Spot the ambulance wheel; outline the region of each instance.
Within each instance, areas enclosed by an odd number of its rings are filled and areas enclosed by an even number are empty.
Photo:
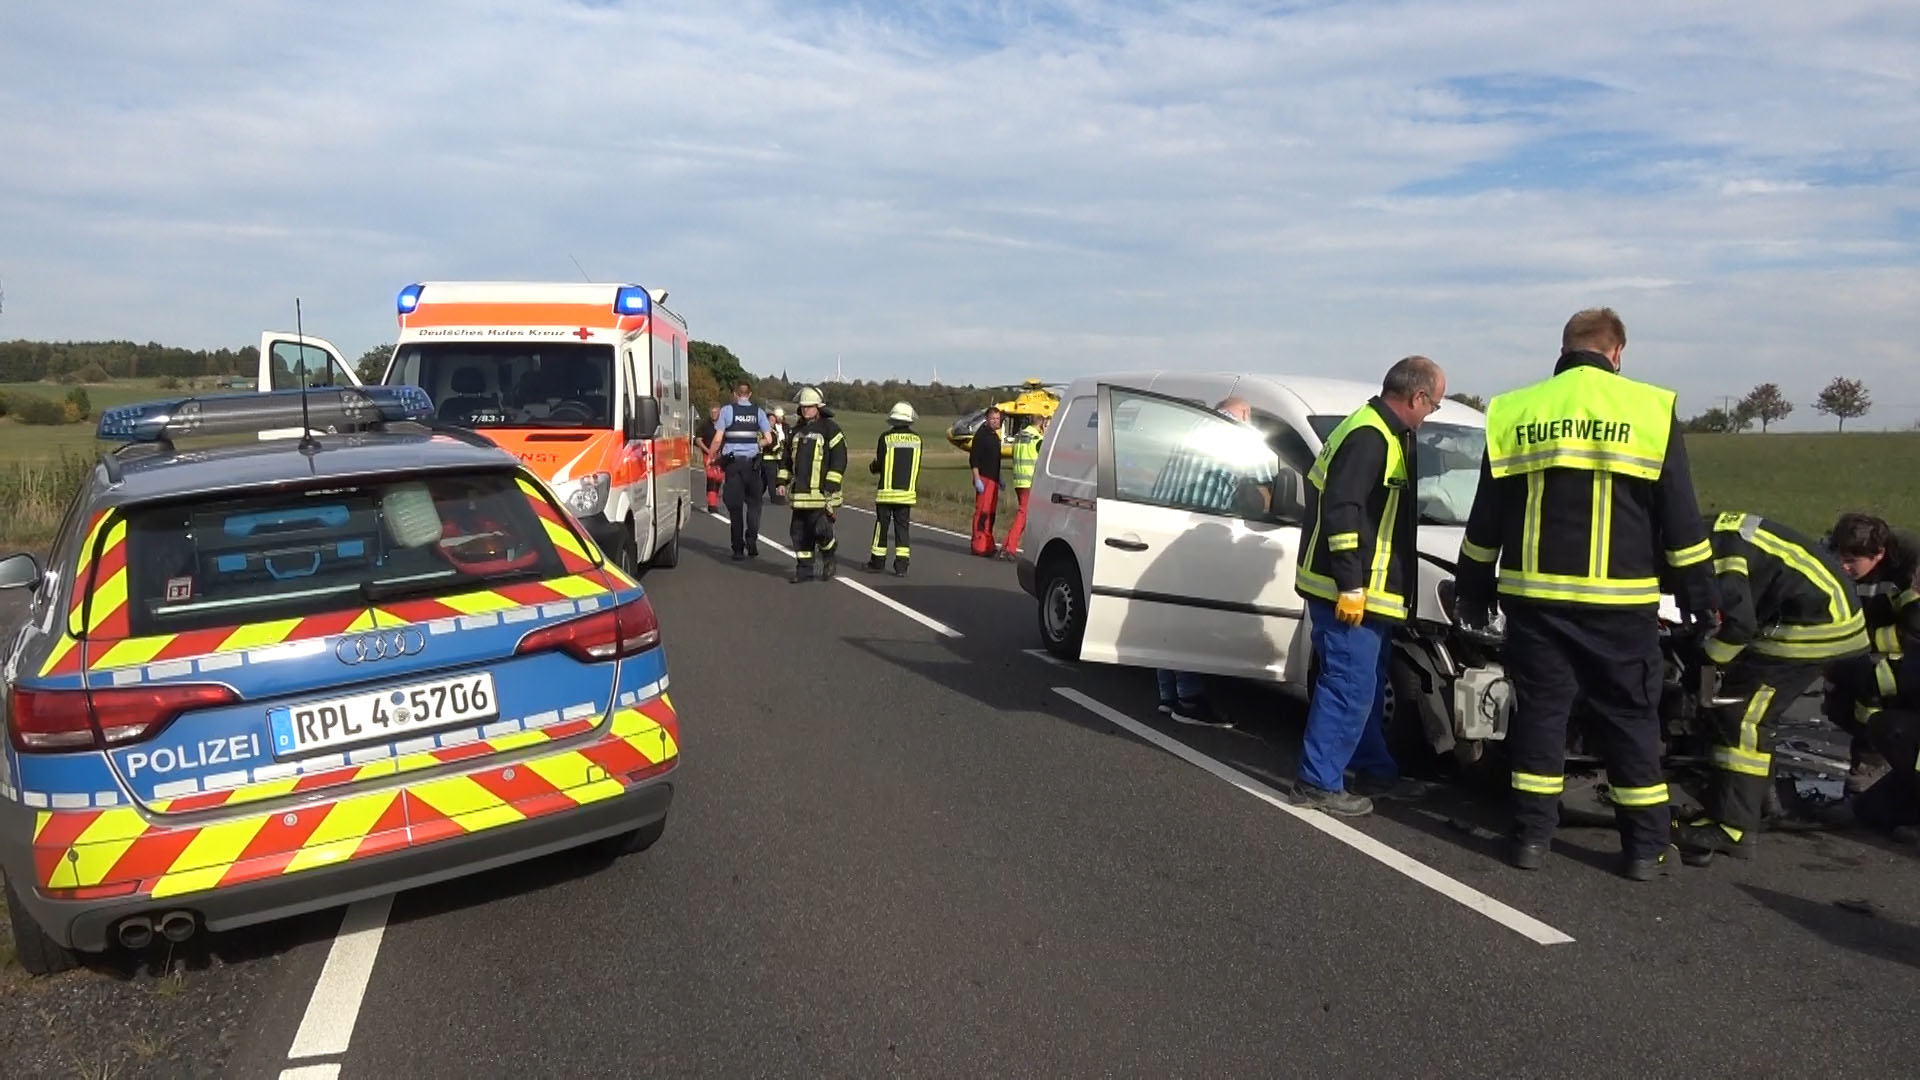
[[[597,844],[599,854],[609,857],[616,857],[640,853],[646,851],[661,839],[667,826],[665,817],[649,825],[604,839]]]
[[[13,884],[10,880],[5,883],[5,895],[17,961],[28,974],[36,976],[51,975],[71,969],[78,965],[78,957],[74,951],[61,946],[41,929],[18,898]]]
[[[676,567],[679,561],[680,539],[679,530],[676,529],[672,538],[653,555],[650,566],[663,569],[670,569]]]

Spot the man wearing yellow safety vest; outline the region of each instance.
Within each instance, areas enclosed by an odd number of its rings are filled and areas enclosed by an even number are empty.
[[[842,431],[824,405],[823,397],[815,387],[804,387],[797,397],[799,423],[790,433],[780,472],[778,493],[788,496],[791,508],[790,536],[796,558],[792,581],[799,584],[811,579],[817,561],[820,581],[830,580],[835,572],[834,520],[842,499],[842,487],[848,455]]]
[[[1772,769],[1773,727],[1780,715],[1810,688],[1828,663],[1868,652],[1867,624],[1853,589],[1838,564],[1815,543],[1793,530],[1749,513],[1721,513],[1712,529],[1713,569],[1721,599],[1720,628],[1701,645],[1704,658],[1722,669],[1715,704],[1706,711],[1714,729],[1713,774],[1704,816],[1680,828],[1679,844],[1685,863],[1705,867],[1717,852],[1750,859],[1756,846]]]
[[[1557,821],[1564,780],[1567,723],[1577,695],[1583,695],[1597,717],[1622,847],[1621,874],[1644,882],[1671,869],[1672,833],[1658,711],[1664,672],[1657,615],[1664,576],[1675,580],[1678,601],[1689,615],[1715,624],[1719,603],[1711,572],[1712,547],[1700,516],[1671,392],[1618,374],[1627,337],[1620,317],[1605,308],[1577,312],[1564,327],[1561,356],[1552,378],[1493,398],[1487,414],[1487,449],[1458,564],[1455,608],[1464,624],[1490,623],[1496,586],[1505,617],[1505,663],[1516,701],[1508,738],[1515,819],[1509,861],[1527,871],[1543,865]]]
[[[1039,417],[1014,434],[1010,440],[1013,470],[1013,485],[1016,495],[1017,507],[1014,519],[1001,552],[1001,558],[1012,561],[1016,559],[1028,516],[1029,499],[1048,417]]]
[[[921,437],[911,428],[918,415],[909,403],[902,401],[895,404],[888,415],[889,427],[879,437],[874,458],[869,467],[878,479],[875,500],[875,531],[867,570],[877,573],[885,569],[888,555],[892,554],[894,576],[903,576],[908,572],[910,561],[909,535],[911,511],[917,501],[917,483],[923,452]]]
[[[1399,783],[1398,767],[1387,747],[1382,726],[1392,631],[1411,617],[1417,578],[1415,532],[1417,513],[1411,432],[1441,406],[1446,394],[1445,374],[1428,358],[1413,355],[1395,363],[1383,378],[1382,392],[1334,428],[1310,472],[1295,588],[1307,602],[1312,647],[1318,662],[1298,771],[1296,801],[1338,816],[1359,816],[1372,811],[1371,795],[1389,795]],[[1349,765],[1357,775],[1353,791],[1344,782]]]

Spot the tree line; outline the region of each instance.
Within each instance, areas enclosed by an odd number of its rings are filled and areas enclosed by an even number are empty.
[[[1683,426],[1689,432],[1733,434],[1747,430],[1757,421],[1765,434],[1771,423],[1785,420],[1796,407],[1776,383],[1768,382],[1757,385],[1738,401],[1725,406],[1710,408],[1686,421]],[[1843,431],[1846,420],[1866,415],[1871,410],[1871,394],[1861,380],[1835,376],[1811,403],[1816,412],[1836,418],[1837,430]]]
[[[174,376],[183,378],[228,375],[252,375],[257,371],[258,349],[252,345],[238,349],[199,350],[164,346],[154,342],[143,345],[129,341],[53,342],[16,340],[0,342],[0,382],[68,381],[61,376],[76,376],[78,381],[101,381],[107,378]]]

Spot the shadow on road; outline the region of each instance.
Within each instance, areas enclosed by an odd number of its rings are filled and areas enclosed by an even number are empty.
[[[1829,944],[1913,968],[1920,968],[1920,928],[1901,922],[1751,885],[1736,886],[1763,906],[1816,935]]]

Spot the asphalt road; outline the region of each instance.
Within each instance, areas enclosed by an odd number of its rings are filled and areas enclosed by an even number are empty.
[[[950,630],[944,633],[843,583],[788,585],[785,557],[730,564],[722,520],[693,522],[679,568],[646,576],[663,625],[685,753],[667,836],[649,852],[610,863],[570,854],[396,898],[343,1052],[288,1061],[331,949],[331,915],[270,932],[186,975],[184,997],[220,1010],[197,1061],[236,1075],[318,1077],[573,1075],[1580,1075],[1906,1075],[1920,1050],[1920,897],[1913,854],[1854,834],[1770,835],[1760,858],[1635,886],[1610,873],[1615,840],[1605,829],[1563,829],[1549,868],[1526,876],[1497,861],[1499,809],[1450,790],[1340,829],[1263,799],[1261,785],[1290,777],[1301,712],[1288,697],[1264,689],[1226,688],[1241,731],[1190,731],[1156,717],[1150,672],[1052,663],[1036,655],[1033,601],[1018,590],[1010,565],[969,558],[956,538],[918,533],[911,578],[844,576]],[[855,562],[871,519],[846,512],[843,545]],[[784,542],[786,512],[769,508],[766,535]],[[1870,901],[1871,915],[1836,902]]]

